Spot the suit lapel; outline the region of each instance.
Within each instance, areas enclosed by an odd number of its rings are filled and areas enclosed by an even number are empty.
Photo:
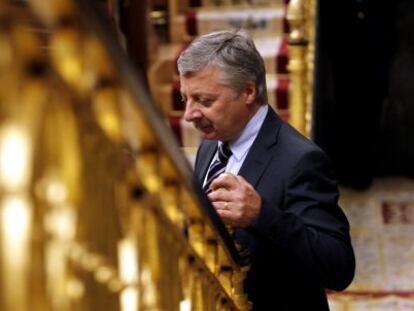
[[[257,184],[273,156],[268,150],[277,143],[277,139],[280,127],[282,123],[281,119],[277,116],[270,106],[269,110],[262,126],[253,144],[250,149],[242,166],[238,174],[243,176],[254,188]]]
[[[243,176],[251,185],[256,186],[265,169],[272,158],[272,153],[268,152],[269,148],[276,144],[279,131],[282,121],[275,113],[270,106],[269,110],[262,126],[252,146],[249,151],[243,164],[239,172],[239,175]],[[203,180],[214,155],[217,149],[217,141],[204,140],[201,145],[199,150],[198,159],[195,169],[198,180],[202,183]]]

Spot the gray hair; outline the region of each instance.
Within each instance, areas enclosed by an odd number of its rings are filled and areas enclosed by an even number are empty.
[[[177,63],[179,75],[186,76],[196,72],[211,64],[218,66],[223,74],[223,81],[238,94],[243,90],[249,81],[254,81],[256,84],[256,100],[258,104],[263,105],[267,103],[267,93],[264,61],[255,46],[253,41],[245,32],[241,31],[234,32],[228,31],[220,31],[204,35],[193,41],[190,45],[179,57]]]

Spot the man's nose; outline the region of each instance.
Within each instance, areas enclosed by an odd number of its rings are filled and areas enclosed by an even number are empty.
[[[185,107],[184,116],[185,121],[190,122],[194,121],[194,119],[198,118],[200,114],[199,112],[194,105],[190,100],[188,100]]]

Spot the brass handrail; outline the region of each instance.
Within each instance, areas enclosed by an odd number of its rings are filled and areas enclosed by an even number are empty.
[[[250,306],[243,292],[242,282],[247,268],[246,258],[239,255],[233,240],[191,173],[191,169],[161,114],[153,103],[137,72],[107,28],[103,19],[90,1],[74,0],[34,0],[23,2],[0,0],[0,294],[0,310],[248,310]]]

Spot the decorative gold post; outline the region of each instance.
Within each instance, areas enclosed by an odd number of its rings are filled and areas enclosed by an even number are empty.
[[[308,0],[307,11],[307,16],[306,25],[308,42],[308,46],[306,59],[307,65],[307,81],[306,88],[307,86],[306,105],[306,134],[310,137],[312,132],[312,128],[313,98],[313,86],[314,76],[315,60],[316,32],[315,28],[316,22],[316,18],[317,0]]]
[[[290,123],[303,134],[305,134],[306,125],[305,120],[305,98],[306,98],[304,85],[306,80],[306,68],[305,55],[308,44],[304,30],[305,18],[304,0],[293,0],[289,2],[287,16],[291,29],[289,36],[289,58],[288,69],[290,73],[291,84],[289,92],[289,96],[290,100],[289,104],[290,116]]]
[[[302,133],[307,136],[310,136],[311,128],[312,89],[313,78],[314,46],[315,21],[314,21],[316,5],[316,0],[291,0],[288,6],[287,18],[289,22],[291,29],[289,36],[289,58],[288,69],[290,73],[291,84],[289,93],[290,97],[289,106],[290,104],[290,123]]]

